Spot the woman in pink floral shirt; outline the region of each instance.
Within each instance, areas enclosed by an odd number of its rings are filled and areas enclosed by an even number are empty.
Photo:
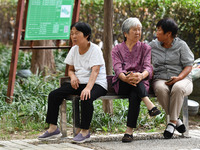
[[[122,137],[122,142],[131,142],[133,139],[132,131],[133,133],[133,128],[136,128],[138,115],[140,110],[140,103],[142,99],[147,107],[149,111],[150,116],[155,116],[161,113],[149,99],[148,96],[149,85],[149,81],[152,77],[152,72],[153,72],[151,64],[151,47],[144,43],[140,42],[142,26],[140,21],[136,18],[128,18],[123,22],[122,26],[122,30],[124,37],[124,42],[115,46],[112,51],[113,68],[115,72],[115,76],[113,78],[113,86],[117,94],[122,95],[128,95],[129,99],[129,106],[127,120],[127,128],[123,138]]]

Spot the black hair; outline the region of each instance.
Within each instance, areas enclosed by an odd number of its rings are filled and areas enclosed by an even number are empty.
[[[90,25],[84,22],[77,22],[71,25],[71,30],[74,26],[76,29],[77,30],[83,33],[85,38],[87,36],[88,36],[87,40],[90,41],[91,33],[91,27],[89,26]]]
[[[161,27],[163,29],[164,33],[164,34],[168,32],[172,32],[172,36],[173,38],[176,37],[178,30],[178,26],[175,21],[171,18],[163,18],[165,19],[161,19],[157,24],[156,27]]]

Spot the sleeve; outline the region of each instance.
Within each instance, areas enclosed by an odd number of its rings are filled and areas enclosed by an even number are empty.
[[[185,42],[182,44],[181,55],[181,62],[183,66],[184,67],[188,66],[192,66],[194,61],[194,56],[192,52],[186,43]]]
[[[103,59],[103,54],[100,48],[99,47],[95,47],[92,52],[92,56],[90,58],[89,64],[90,68],[91,68],[96,65],[100,65],[101,66],[105,64],[104,57]]]
[[[68,64],[69,65],[74,65],[74,48],[73,46],[69,52],[68,52],[67,56],[64,61],[64,63]]]
[[[127,71],[122,69],[124,69],[122,66],[123,63],[121,59],[120,58],[119,52],[118,51],[118,47],[117,46],[118,46],[118,45],[113,48],[111,53],[112,57],[113,68],[117,77],[118,77],[121,72],[125,72],[124,73]]]
[[[151,62],[151,47],[149,45],[145,44],[144,45],[144,50],[143,48],[144,52],[144,58],[143,67],[143,71],[145,71],[145,70],[149,72],[149,75],[147,79],[151,79],[153,75],[153,68]]]

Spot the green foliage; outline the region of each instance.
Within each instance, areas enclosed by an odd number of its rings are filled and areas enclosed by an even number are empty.
[[[151,41],[155,32],[156,24],[161,18],[166,17],[170,17],[175,19],[178,24],[179,28],[179,32],[178,36],[188,43],[189,46],[192,50],[196,58],[200,57],[200,27],[199,29],[200,20],[198,19],[200,15],[200,0],[191,0],[187,1],[183,0],[178,0],[174,1],[168,0],[114,0],[113,3],[114,16],[113,23],[113,41],[117,40],[121,43],[123,40],[123,36],[121,32],[121,26],[123,21],[129,17],[137,17],[142,22],[143,28],[142,41],[146,40]],[[81,0],[80,20],[87,22],[92,26],[92,36],[93,42],[97,43],[101,40],[102,42],[104,36],[103,27],[104,17],[103,8],[104,0],[100,0],[96,1],[92,0]]]
[[[3,42],[5,44],[10,44],[12,39],[12,34],[14,30],[15,19],[16,15],[17,5],[17,0],[0,0],[0,21],[1,19],[0,24],[0,42]]]
[[[200,0],[145,0],[113,0],[114,19],[113,20],[113,41],[117,40],[122,43],[123,37],[121,31],[121,25],[123,21],[129,17],[138,17],[142,23],[143,27],[142,41],[146,40],[151,41],[155,32],[156,23],[163,17],[171,17],[175,19],[179,26],[179,34],[178,36],[188,43],[189,46],[192,50],[196,58],[200,57],[200,30],[199,26],[200,22],[199,15],[200,17]],[[104,5],[104,0],[82,0],[81,3],[80,16],[78,20],[87,22],[91,25],[92,29],[92,38],[93,42],[97,43],[101,40],[102,42],[104,34],[103,30],[104,20],[104,11],[103,13]],[[16,13],[17,4],[17,0],[0,0],[0,20],[1,18],[0,27],[0,41],[6,43],[11,42],[11,36],[14,30],[14,25]]]
[[[99,131],[107,133],[107,132],[120,133],[124,132],[126,129],[126,125],[128,110],[128,100],[126,99],[115,99],[117,100],[113,100],[113,115],[105,114],[103,111],[102,105],[102,101],[98,100],[97,99],[94,103],[94,110],[93,119],[91,125],[91,129],[95,132]],[[137,124],[138,128],[135,130],[139,130],[144,132],[144,130],[149,132],[157,130],[155,128],[160,129],[158,128],[162,129],[161,123],[162,124],[166,123],[165,122],[165,117],[163,109],[162,111],[163,112],[159,115],[155,117],[150,117],[148,113],[148,111],[144,103],[142,102],[141,101],[140,113]],[[155,99],[152,99],[152,102],[156,104]],[[161,109],[160,107],[159,107],[158,105],[159,109]]]
[[[17,77],[15,84],[15,88],[13,102],[12,104],[7,104],[5,101],[5,94],[7,93],[3,93],[4,96],[1,97],[0,120],[4,121],[4,127],[9,127],[13,129],[17,128],[17,130],[35,129],[40,130],[41,130],[40,126],[44,127],[45,125],[45,121],[47,109],[47,99],[48,93],[54,89],[59,86],[58,80],[57,78],[53,76],[45,77],[33,75],[31,77],[25,78],[21,78]],[[33,126],[30,124],[33,123]]]
[[[47,97],[50,91],[54,89],[59,86],[59,79],[60,75],[55,75],[43,77],[40,74],[39,76],[33,75],[27,78],[22,78],[17,76],[16,79],[14,91],[13,104],[8,104],[5,102],[7,90],[8,82],[9,67],[11,59],[11,52],[12,52],[10,47],[6,47],[0,44],[0,56],[1,58],[0,63],[1,67],[0,74],[0,88],[1,92],[0,99],[0,128],[5,130],[3,131],[8,131],[8,133],[15,131],[30,130],[36,129],[37,130],[42,130],[46,126],[45,121],[47,109]],[[23,69],[24,67],[29,70],[30,66],[31,53],[23,52],[24,51],[19,51],[18,65],[18,69]]]

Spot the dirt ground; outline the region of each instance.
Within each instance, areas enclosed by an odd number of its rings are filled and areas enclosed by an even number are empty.
[[[189,116],[189,125],[190,129],[199,129],[200,131],[200,113],[196,114],[198,115],[193,116]]]
[[[7,134],[9,133],[5,131],[2,131],[0,128],[0,140],[6,140],[23,139],[34,139],[38,137],[39,135],[44,134],[42,133],[46,131],[41,132],[29,131],[21,131],[23,132],[16,131],[12,133]],[[200,131],[200,113],[196,114],[198,115],[193,116],[189,116],[189,128],[192,129],[199,129]],[[72,136],[72,128],[69,128],[67,131],[68,136]],[[95,134],[102,134],[100,133],[92,133]],[[144,132],[146,131],[141,131]],[[162,132],[161,130],[160,132]]]

